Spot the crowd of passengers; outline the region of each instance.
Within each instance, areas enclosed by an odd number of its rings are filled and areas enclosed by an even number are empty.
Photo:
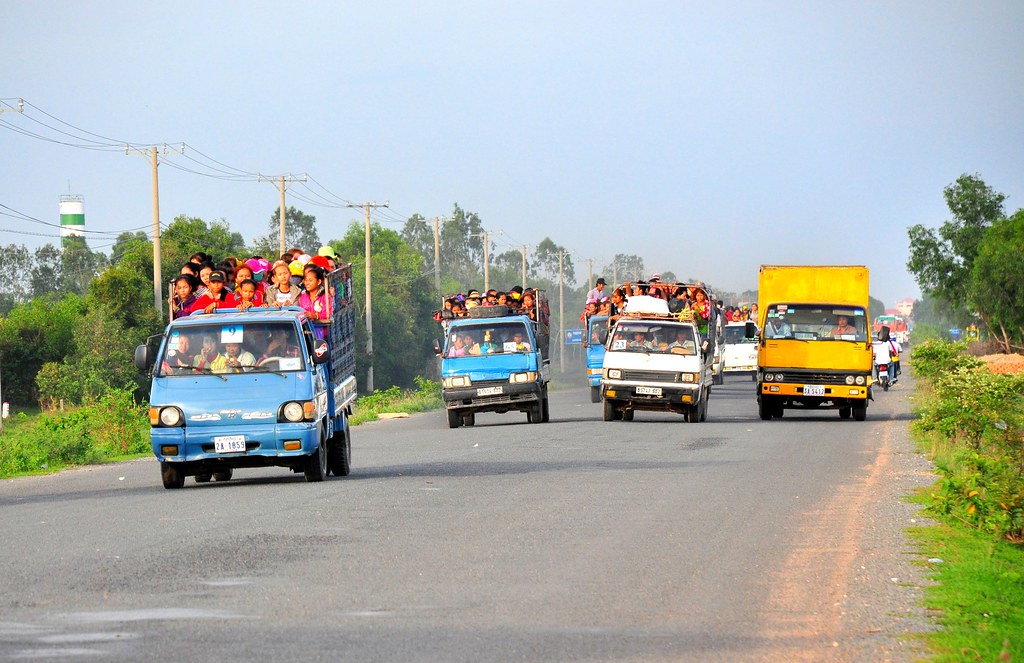
[[[519,314],[526,315],[535,321],[547,322],[549,313],[545,306],[538,306],[536,291],[531,288],[526,288],[516,285],[506,292],[490,289],[482,293],[478,290],[472,289],[467,292],[444,298],[442,308],[434,314],[434,319],[446,326],[448,320],[470,317],[469,310],[477,306],[507,306],[510,314]]]
[[[757,304],[726,306],[722,300],[711,302],[702,283],[698,281],[692,285],[687,285],[661,282],[659,274],[654,274],[647,281],[627,282],[608,293],[605,278],[598,278],[593,289],[587,293],[585,307],[580,316],[580,322],[585,325],[592,315],[609,316],[611,323],[620,314],[630,296],[640,295],[656,297],[666,301],[671,314],[695,320],[701,333],[706,337],[708,324],[711,317],[712,308],[717,308],[721,323],[757,321]]]
[[[311,319],[319,321],[330,319],[333,294],[327,283],[327,274],[334,270],[339,259],[332,247],[321,246],[315,257],[298,248],[292,248],[272,263],[262,256],[254,256],[244,259],[229,257],[215,263],[211,256],[203,252],[197,252],[180,268],[179,275],[173,280],[169,306],[172,319],[188,316],[195,312],[211,313],[219,309],[232,309],[244,311],[254,308],[279,308],[285,306],[298,306],[305,310]]]

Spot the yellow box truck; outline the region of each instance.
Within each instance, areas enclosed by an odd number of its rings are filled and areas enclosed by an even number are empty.
[[[758,359],[757,388],[760,419],[781,418],[785,409],[838,409],[840,419],[864,420],[870,395],[873,359],[869,305],[869,270],[863,266],[765,266],[760,267],[758,301]],[[751,324],[749,334],[756,333]]]

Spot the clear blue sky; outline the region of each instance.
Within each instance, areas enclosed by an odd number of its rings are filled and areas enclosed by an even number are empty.
[[[231,168],[271,175],[305,172],[343,201],[391,201],[373,217],[397,231],[408,214],[445,215],[455,202],[476,213],[501,244],[534,244],[547,236],[576,253],[577,273],[586,276],[585,257],[602,266],[616,253],[639,253],[651,271],[670,270],[733,291],[755,288],[758,264],[867,264],[872,270],[872,293],[889,304],[920,292],[906,270],[908,225],[940,225],[948,216],[941,190],[964,172],[975,173],[1008,197],[1007,213],[1024,206],[1024,2],[747,3],[689,2],[358,2],[246,3],[33,2],[9,0],[0,4],[0,38],[4,46],[0,98],[26,98],[34,117],[61,126],[34,109],[106,138],[143,143],[184,142]],[[150,172],[145,159],[113,151],[79,149],[20,135],[0,124],[0,204],[56,223],[59,194],[83,194],[88,228],[103,231],[148,227],[151,222]],[[200,176],[165,165],[160,168],[162,221],[181,214],[224,220],[248,239],[265,232],[279,199],[272,184]],[[313,182],[295,188],[288,202],[317,217],[323,239],[339,238],[358,211],[317,205]],[[53,230],[0,215],[0,243],[37,246],[51,239],[15,233]],[[0,122],[53,137],[58,135],[26,118],[3,113]],[[169,157],[176,165],[210,174],[209,162],[189,150],[193,159]]]

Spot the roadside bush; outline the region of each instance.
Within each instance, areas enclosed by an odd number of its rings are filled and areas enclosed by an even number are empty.
[[[930,509],[937,513],[954,517],[976,528],[1003,536],[1013,541],[1024,541],[1024,374],[1004,375],[990,373],[980,361],[965,354],[965,343],[929,343],[914,349],[910,358],[917,374],[925,379],[927,388],[913,428],[931,447],[931,454],[943,476],[931,498]]]
[[[46,412],[34,418],[20,413],[0,436],[0,476],[56,469],[63,466],[96,463],[130,454],[143,453],[149,450],[147,418],[145,408],[134,403],[130,392],[113,389],[99,399],[82,406],[60,411]]]

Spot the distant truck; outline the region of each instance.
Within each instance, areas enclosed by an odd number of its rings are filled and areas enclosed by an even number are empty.
[[[601,382],[604,356],[606,351],[602,339],[606,339],[609,321],[609,316],[603,315],[594,315],[589,317],[587,321],[586,335],[584,342],[586,349],[586,376],[590,385],[590,395],[592,404],[601,402]]]
[[[900,344],[909,344],[909,329],[906,321],[902,316],[885,314],[876,317],[872,326],[872,330],[877,340],[881,327],[888,327],[890,331],[890,335]]]
[[[351,450],[349,418],[356,395],[354,336],[355,324],[350,265],[344,265],[327,275],[333,314],[328,321],[312,321],[301,308],[220,309],[210,314],[198,313],[172,321],[165,329],[155,354],[147,343],[136,348],[135,363],[141,370],[152,370],[149,416],[153,451],[159,461],[163,485],[170,490],[183,487],[186,476],[194,476],[197,483],[228,480],[237,468],[279,466],[303,473],[308,482],[322,481],[331,473],[341,477],[350,474]],[[202,360],[191,356],[205,351]]]
[[[504,305],[470,307],[468,317],[443,320],[445,335],[443,340],[435,341],[435,352],[441,359],[442,395],[450,428],[475,425],[475,414],[485,412],[506,413],[510,411],[525,412],[530,423],[546,422],[550,419],[548,389],[550,378],[548,301],[544,290],[536,290],[532,308],[524,311],[512,310]]]
[[[752,322],[747,324],[747,336],[758,338],[757,400],[761,419],[781,418],[785,409],[838,409],[841,419],[865,420],[872,381],[873,358],[871,333],[867,316],[869,301],[869,270],[862,266],[764,266],[760,267],[758,312],[760,331]]]
[[[738,375],[748,377],[753,381],[757,381],[758,349],[756,337],[746,338],[746,324],[742,322],[726,323],[723,332],[723,344],[722,370],[725,375]]]
[[[719,324],[717,307],[710,306],[709,319],[698,324],[689,314],[670,313],[667,303],[659,298],[636,295],[630,297],[624,310],[608,333],[602,378],[603,420],[608,421],[632,421],[637,410],[674,412],[683,414],[688,422],[706,421],[709,400],[714,379],[714,367]],[[708,303],[716,300],[703,285],[676,284],[704,290]]]

